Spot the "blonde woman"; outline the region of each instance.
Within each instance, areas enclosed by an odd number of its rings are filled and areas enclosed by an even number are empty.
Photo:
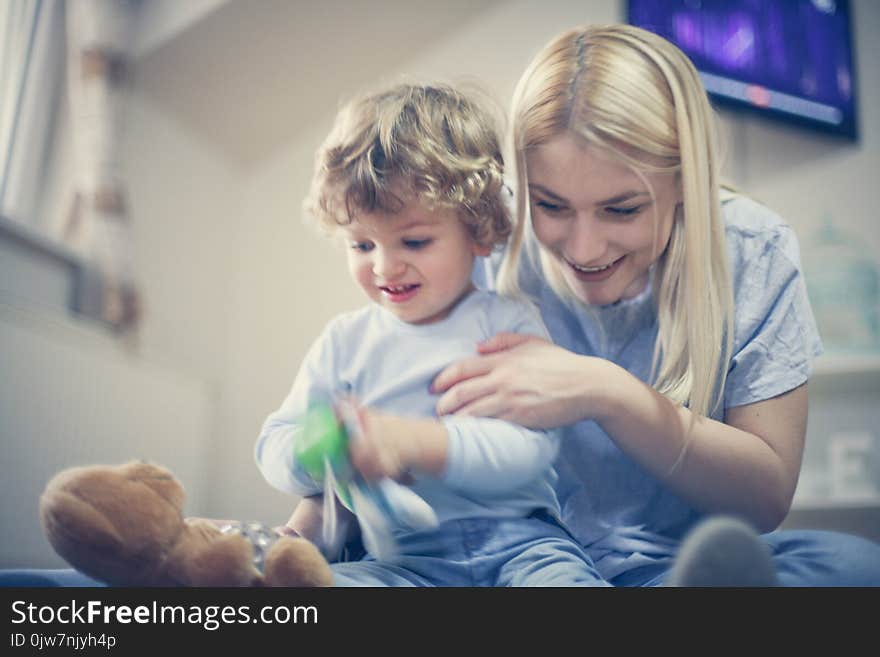
[[[758,537],[777,528],[788,512],[799,474],[805,434],[811,361],[822,350],[799,267],[798,247],[792,230],[768,209],[744,197],[720,193],[714,117],[695,69],[683,53],[660,37],[629,25],[573,29],[552,40],[533,60],[516,87],[511,116],[518,221],[504,262],[488,261],[488,277],[503,291],[521,291],[536,301],[554,342],[503,333],[480,345],[480,354],[449,367],[434,380],[439,413],[496,417],[536,428],[567,426],[557,462],[563,519],[592,557],[604,580],[615,585],[700,584],[880,585],[880,547],[860,538],[825,532],[778,532]],[[688,532],[709,515],[731,517],[693,533],[671,577],[670,568]]]

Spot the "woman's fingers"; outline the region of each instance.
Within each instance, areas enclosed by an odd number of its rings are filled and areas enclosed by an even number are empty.
[[[463,406],[456,411],[456,416],[483,417],[501,419],[507,419],[502,416],[506,413],[506,409],[501,403],[498,397],[493,395],[486,395],[475,400]]]
[[[439,374],[435,378],[431,386],[431,391],[435,393],[442,393],[464,381],[487,374],[492,370],[493,363],[490,359],[483,357],[474,357],[465,359],[452,364],[447,367]]]
[[[543,341],[543,339],[530,335],[506,332],[497,334],[491,338],[477,345],[477,349],[481,357],[464,359],[453,364],[444,369],[434,380],[430,390],[435,393],[442,393],[466,380],[486,375],[492,371],[497,364],[497,360],[489,357],[490,355],[512,349],[526,342],[533,341]]]
[[[478,352],[482,354],[488,354],[513,348],[523,343],[536,338],[530,335],[507,332],[503,332],[495,335],[487,340],[478,344]]]
[[[439,399],[436,406],[437,415],[444,415],[463,411],[466,407],[471,406],[477,401],[493,395],[497,390],[494,377],[487,376],[492,371],[488,369],[482,375],[464,379],[447,390]]]

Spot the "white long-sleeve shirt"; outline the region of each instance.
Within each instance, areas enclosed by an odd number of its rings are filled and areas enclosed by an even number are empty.
[[[305,411],[316,401],[330,401],[335,394],[353,394],[363,405],[399,415],[434,417],[437,397],[428,390],[433,378],[448,365],[476,353],[476,344],[504,330],[548,337],[538,312],[529,304],[478,290],[459,303],[447,319],[428,325],[407,324],[376,304],[334,318],[311,347],[281,408],[267,418],[256,444],[255,457],[259,468],[270,484],[283,491],[302,496],[318,494],[322,489],[295,462],[293,449]],[[441,420],[449,433],[448,460],[442,477],[418,476],[412,488],[432,506],[440,521],[477,517],[519,517],[544,508],[558,517],[559,507],[553,489],[556,477],[552,464],[558,450],[557,432],[536,431],[496,419],[446,416]]]

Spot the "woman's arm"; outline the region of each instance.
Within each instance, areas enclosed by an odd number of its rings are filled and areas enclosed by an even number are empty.
[[[564,426],[586,419],[595,420],[625,453],[695,506],[707,511],[731,513],[747,518],[764,532],[775,528],[788,511],[800,467],[806,424],[807,396],[806,385],[769,400],[729,410],[725,423],[698,416],[662,395],[620,367],[604,359],[578,355],[543,340],[503,333],[479,347],[484,355],[459,362],[438,375],[433,388],[442,394],[437,407],[438,413],[457,413],[496,417],[532,427]]]
[[[671,401],[622,369],[618,372],[608,376],[617,393],[609,397],[606,411],[596,415],[597,422],[622,450],[696,507],[710,512],[734,514],[748,519],[762,532],[775,530],[788,513],[800,470],[806,428],[807,406],[807,384],[771,399],[730,409],[724,422],[694,415],[690,410]]]

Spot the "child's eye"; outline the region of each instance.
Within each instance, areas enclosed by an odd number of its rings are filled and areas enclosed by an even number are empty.
[[[404,246],[409,249],[417,250],[422,249],[429,245],[433,240],[429,238],[424,239],[403,239],[402,241]]]
[[[605,210],[609,214],[622,217],[634,216],[641,212],[645,205],[637,205],[639,206],[623,207],[606,207]]]
[[[350,246],[353,250],[358,251],[364,253],[370,252],[374,247],[373,242],[352,242]]]

